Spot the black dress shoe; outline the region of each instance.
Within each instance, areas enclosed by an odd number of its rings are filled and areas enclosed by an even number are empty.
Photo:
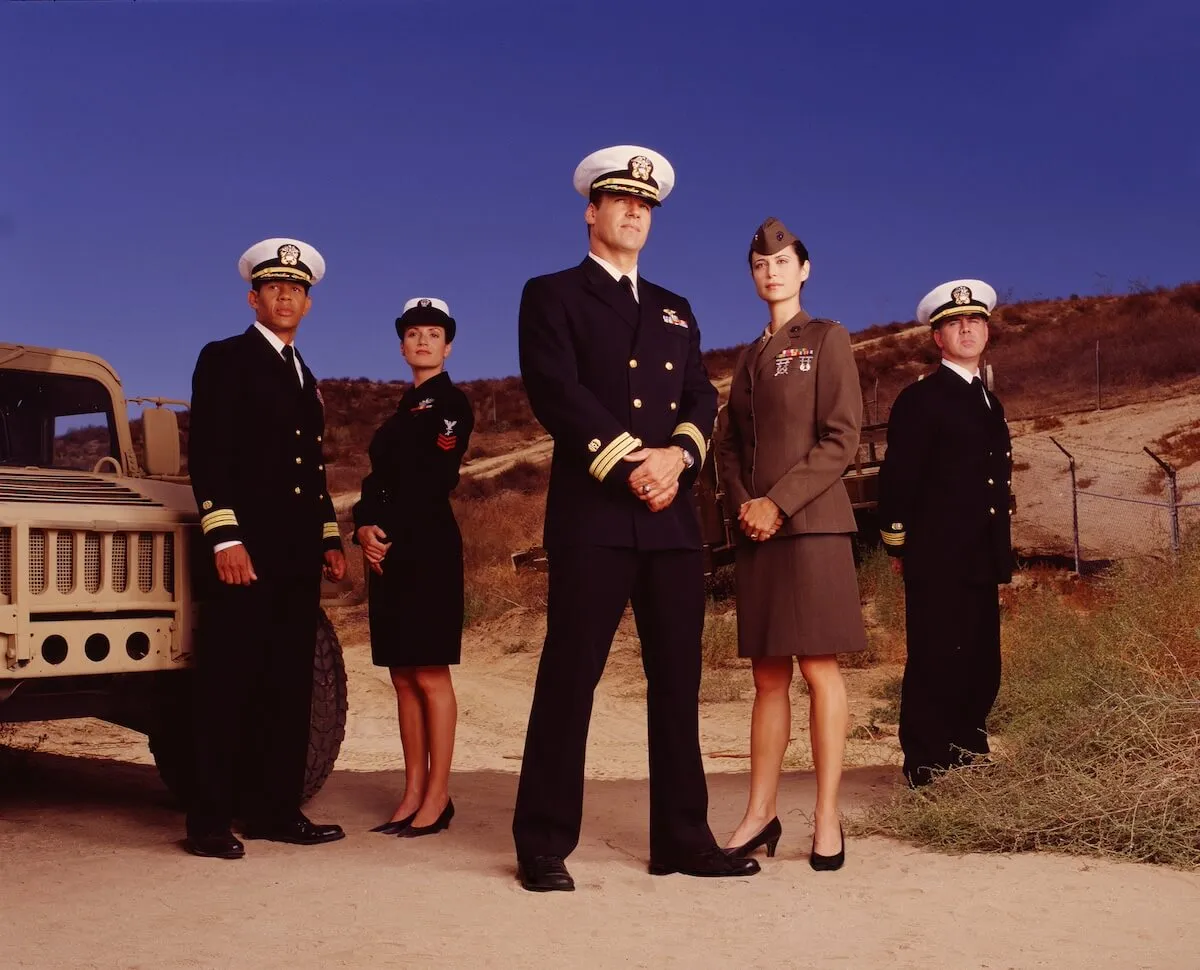
[[[410,826],[417,813],[413,813],[401,819],[389,821],[381,824],[370,829],[371,832],[389,835],[395,835]]]
[[[432,825],[422,826],[410,825],[397,833],[397,837],[406,838],[419,837],[434,834],[447,829],[455,812],[452,798]]]
[[[266,840],[301,845],[312,845],[332,842],[345,838],[341,826],[329,824],[316,824],[301,815],[295,819],[287,822],[248,826],[242,835],[249,840]]]
[[[531,892],[574,891],[575,887],[573,879],[569,873],[562,858],[555,856],[535,856],[528,859],[518,861],[518,877],[523,888]]]
[[[781,823],[776,816],[755,836],[740,846],[726,848],[724,851],[733,858],[744,858],[749,856],[753,851],[762,846],[766,847],[768,857],[774,857],[777,845],[782,833]]]
[[[839,830],[841,841],[841,848],[837,854],[825,856],[815,852],[815,834],[814,838],[814,848],[810,853],[809,859],[811,868],[816,871],[835,871],[841,869],[845,860],[845,845],[844,832],[839,824]]]
[[[185,842],[186,849],[192,854],[203,857],[227,859],[240,859],[244,857],[245,853],[244,845],[230,831],[226,831],[199,835],[189,835]]]
[[[759,862],[750,858],[740,858],[729,855],[715,845],[696,853],[673,860],[651,860],[648,871],[653,875],[667,875],[675,873],[699,877],[726,877],[749,876],[760,872]]]

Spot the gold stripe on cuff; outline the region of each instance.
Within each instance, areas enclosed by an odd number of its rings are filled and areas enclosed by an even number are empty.
[[[217,509],[203,516],[200,521],[203,533],[207,534],[215,529],[230,526],[236,527],[238,523],[235,513],[230,509]]]
[[[880,530],[880,534],[883,542],[888,545],[893,546],[901,546],[905,544],[906,536],[906,532],[893,532],[885,530]]]
[[[706,456],[707,448],[705,437],[697,426],[690,422],[685,422],[676,426],[672,433],[672,437],[681,434],[685,435],[691,439],[698,449],[699,464],[703,465]]]
[[[323,524],[323,539],[338,538],[340,539],[340,533],[338,525],[336,521],[332,522],[327,522]]]
[[[599,473],[599,469],[607,462],[614,452],[624,447],[634,439],[628,432],[622,432],[597,454],[589,466],[589,473],[598,479],[603,480],[604,475]]]
[[[642,441],[638,438],[630,438],[628,442],[612,453],[606,461],[597,470],[595,475],[602,482],[614,468],[628,455],[642,447]]]

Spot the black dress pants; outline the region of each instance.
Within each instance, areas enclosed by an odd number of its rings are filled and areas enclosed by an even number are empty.
[[[306,767],[310,725],[313,671],[320,591],[320,572],[310,577],[260,578],[248,587],[219,584],[211,599],[203,605],[197,646],[194,714],[196,774],[187,823],[189,833],[196,835],[228,829],[235,814],[257,825],[291,821],[299,812]]]
[[[548,627],[538,672],[527,732],[513,825],[518,860],[541,855],[567,857],[578,844],[582,815],[586,745],[595,689],[604,670],[611,643],[626,604],[632,600],[647,683],[650,786],[650,858],[667,861],[716,845],[707,821],[708,798],[698,736],[698,697],[701,670],[700,645],[704,613],[702,553],[690,550],[643,552],[634,549],[587,546],[550,549]]]
[[[902,686],[899,737],[904,756],[904,773],[912,785],[928,784],[934,773],[967,763],[974,756],[989,753],[986,722],[999,690],[1001,673],[999,600],[996,584],[955,583],[943,577],[910,576],[905,574],[907,657]]]

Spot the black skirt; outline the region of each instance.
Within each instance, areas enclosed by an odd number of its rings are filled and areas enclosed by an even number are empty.
[[[461,535],[455,521],[451,518],[421,537],[397,537],[384,560],[382,576],[368,570],[369,614],[372,660],[376,666],[400,667],[454,665],[460,663],[464,607],[464,585]]]

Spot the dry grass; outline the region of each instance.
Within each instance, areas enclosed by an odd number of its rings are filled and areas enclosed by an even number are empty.
[[[864,603],[864,618],[868,639],[868,650],[862,654],[847,658],[849,666],[865,666],[886,662],[890,663],[903,662],[906,656],[905,639],[905,610],[903,580],[891,571],[890,558],[881,547],[874,547],[864,555],[858,569],[858,579],[860,594]]]
[[[515,607],[544,612],[546,604],[546,575],[538,572],[516,572],[511,561],[512,553],[541,544],[544,498],[540,493],[530,494],[508,490],[479,499],[453,499],[454,510],[463,536],[466,595],[465,625],[469,626],[480,621],[494,618]]]
[[[1200,602],[1194,592],[1200,580],[1200,541],[1193,535],[1178,563],[1130,560],[1103,581],[1090,598],[1064,596],[1038,583],[1006,595],[1004,684],[989,726],[997,737],[992,764],[948,773],[927,789],[903,792],[871,813],[859,830],[895,836],[946,850],[1007,852],[1040,849],[1079,854],[1106,855],[1191,868],[1200,866]]]

